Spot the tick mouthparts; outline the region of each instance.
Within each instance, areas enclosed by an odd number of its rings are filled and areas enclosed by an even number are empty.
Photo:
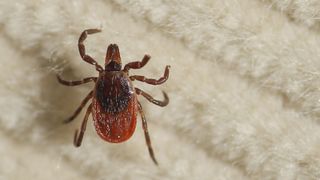
[[[110,44],[107,49],[107,51],[105,59],[105,63],[108,64],[112,61],[116,62],[117,64],[121,64],[121,59],[119,49],[117,44]]]

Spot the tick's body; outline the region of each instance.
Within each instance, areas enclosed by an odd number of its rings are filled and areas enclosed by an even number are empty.
[[[131,137],[134,131],[136,126],[137,108],[137,98],[134,89],[130,80],[126,73],[119,71],[120,72],[114,71],[116,72],[111,72],[101,73],[97,81],[95,89],[93,93],[93,99],[92,103],[93,107],[92,112],[94,122],[96,130],[100,137],[109,142],[116,143],[122,142],[126,140]]]
[[[157,163],[153,151],[148,131],[147,123],[141,105],[137,99],[137,95],[142,95],[149,101],[159,106],[166,106],[169,101],[168,96],[163,92],[165,98],[164,101],[155,100],[152,96],[137,88],[132,85],[132,81],[136,80],[155,85],[162,84],[168,79],[170,66],[167,66],[165,70],[164,76],[157,80],[135,75],[129,77],[129,69],[137,69],[141,68],[149,61],[150,57],[149,55],[145,55],[142,61],[138,61],[129,63],[121,70],[121,59],[118,47],[115,43],[108,46],[105,62],[105,67],[104,69],[91,57],[85,53],[85,47],[83,43],[89,33],[90,35],[101,31],[98,29],[87,29],[81,35],[78,44],[80,55],[84,61],[93,65],[99,73],[99,77],[89,77],[79,81],[66,81],[57,76],[60,83],[69,86],[74,86],[90,82],[95,82],[95,87],[86,97],[72,116],[65,121],[67,123],[73,121],[89,100],[92,99],[92,101],[88,107],[83,121],[81,126],[80,133],[76,130],[74,138],[74,145],[78,148],[81,144],[89,115],[92,113],[95,128],[99,136],[106,141],[113,143],[119,143],[125,141],[131,137],[135,130],[138,112],[140,113],[144,132],[150,156],[156,165]]]

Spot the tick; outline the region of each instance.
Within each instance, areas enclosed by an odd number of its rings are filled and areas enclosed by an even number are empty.
[[[88,34],[92,34],[100,32],[102,31],[99,29],[88,29],[83,31],[78,40],[78,47],[81,58],[86,62],[95,66],[95,68],[99,73],[98,77],[88,77],[78,81],[68,81],[64,80],[57,74],[57,78],[60,83],[67,86],[75,86],[86,83],[91,82],[95,83],[94,87],[82,101],[80,105],[73,114],[73,115],[64,121],[66,123],[73,121],[88,102],[92,100],[87,109],[79,131],[78,128],[75,132],[74,137],[74,146],[79,147],[81,144],[86,128],[89,115],[92,114],[94,124],[97,134],[104,140],[111,143],[120,143],[129,139],[133,134],[136,128],[137,114],[140,113],[146,142],[150,156],[154,163],[158,164],[154,154],[148,130],[147,123],[141,104],[138,100],[136,96],[141,95],[154,104],[162,107],[167,105],[169,101],[167,94],[163,91],[164,101],[157,100],[147,93],[140,89],[133,86],[132,81],[139,81],[154,85],[158,85],[164,83],[168,79],[170,66],[166,66],[163,77],[156,79],[151,79],[138,75],[129,76],[129,69],[139,69],[145,66],[150,59],[150,55],[144,55],[143,60],[127,63],[122,70],[121,59],[119,49],[116,44],[111,44],[108,46],[105,58],[105,68],[103,68],[90,56],[86,54],[85,47],[83,43]]]

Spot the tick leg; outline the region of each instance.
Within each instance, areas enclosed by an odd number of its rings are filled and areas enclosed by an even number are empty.
[[[142,111],[142,107],[139,101],[138,104],[138,109],[140,113],[142,121],[142,124],[145,136],[146,142],[146,143],[148,147],[149,154],[151,158],[156,165],[158,165],[158,163],[154,155],[153,149],[151,145],[151,142],[148,130],[147,123],[143,110]]]
[[[57,74],[57,78],[60,83],[67,86],[75,86],[86,83],[93,81],[96,82],[97,80],[97,78],[96,77],[92,77],[84,78],[83,80],[75,81],[68,81],[61,79],[62,78],[58,75]]]
[[[169,72],[170,66],[166,66],[165,73],[164,71],[164,76],[158,79],[159,80],[153,79],[149,79],[144,77],[144,76],[135,75],[128,77],[131,78],[129,79],[133,81],[136,80],[141,81],[146,83],[154,85],[158,85],[163,83],[167,81],[165,80],[167,80],[169,76]]]
[[[103,68],[90,56],[85,53],[85,47],[83,43],[85,39],[86,39],[88,34],[92,34],[97,33],[102,31],[99,29],[86,29],[88,30],[84,30],[80,36],[78,42],[78,47],[80,55],[84,61],[85,61],[93,65],[95,65],[97,71],[102,72],[103,70]]]
[[[91,103],[87,109],[85,116],[81,125],[81,127],[79,135],[78,134],[78,128],[75,132],[74,139],[74,145],[75,147],[79,147],[81,144],[85,130],[86,130],[87,122],[89,116],[91,112],[92,106],[92,105]]]
[[[65,120],[64,119],[64,123],[68,123],[75,119],[77,116],[81,111],[88,101],[92,98],[93,94],[93,91],[92,91],[84,98],[86,99],[83,99],[80,105],[73,114],[72,116]]]
[[[128,72],[130,68],[131,69],[139,69],[143,67],[150,59],[151,58],[150,55],[145,55],[141,61],[139,61],[131,62],[125,65],[124,70],[126,72]]]
[[[163,101],[157,100],[155,100],[152,96],[138,88],[135,88],[136,94],[141,95],[147,99],[149,101],[154,104],[162,107],[166,106],[169,102],[169,100],[168,96],[163,90],[162,94],[163,93],[165,99]]]

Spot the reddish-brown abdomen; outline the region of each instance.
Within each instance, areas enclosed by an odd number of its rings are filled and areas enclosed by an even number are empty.
[[[96,85],[93,97],[92,108],[93,117],[95,128],[99,136],[103,139],[109,142],[116,143],[122,142],[130,138],[134,132],[136,126],[137,108],[137,99],[130,81],[126,74],[120,71],[121,72],[103,73],[100,75]]]

